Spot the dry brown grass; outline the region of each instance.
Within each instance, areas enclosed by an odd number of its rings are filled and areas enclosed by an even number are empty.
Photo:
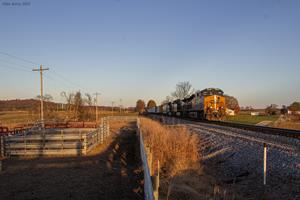
[[[296,130],[300,130],[300,122],[292,122],[286,121],[288,122],[282,122],[278,123],[275,125],[274,126],[274,127],[279,128],[291,129]]]
[[[150,119],[142,118],[141,121],[141,128],[145,142],[145,145],[149,145],[152,150],[154,159],[153,166],[155,170],[156,163],[155,160],[159,160],[161,168],[165,173],[164,174],[169,177],[173,177],[177,175],[186,170],[199,169],[199,163],[200,158],[199,151],[199,140],[197,136],[190,133],[184,126],[176,127],[167,127],[162,125],[158,122],[154,121]]]

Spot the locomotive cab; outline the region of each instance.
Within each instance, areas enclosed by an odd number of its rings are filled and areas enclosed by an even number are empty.
[[[224,118],[225,116],[226,107],[225,106],[225,99],[223,91],[219,89],[213,88],[207,88],[209,89],[202,90],[201,93],[204,99],[204,103],[203,107],[204,115],[205,119],[212,120],[220,120]]]

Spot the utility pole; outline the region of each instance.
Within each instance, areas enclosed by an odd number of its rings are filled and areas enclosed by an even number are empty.
[[[44,119],[43,104],[43,98],[44,100],[43,93],[43,71],[49,70],[49,68],[43,68],[41,64],[40,67],[41,68],[34,69],[31,71],[39,71],[40,73],[40,97],[41,95],[40,99],[41,103],[40,116],[41,120],[40,118],[42,124],[42,128],[44,128]]]
[[[120,103],[119,112],[121,113],[122,100],[123,99],[120,99]]]
[[[95,111],[96,115],[96,124],[98,121],[98,95],[100,95],[102,94],[97,92],[95,93],[96,97],[95,102],[96,106],[95,104],[96,113]]]

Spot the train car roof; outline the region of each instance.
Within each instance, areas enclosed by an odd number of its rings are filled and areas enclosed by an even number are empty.
[[[207,88],[205,89],[200,91],[201,94],[204,95],[223,95],[224,93],[221,89],[217,88]]]
[[[181,99],[177,99],[173,101],[173,103],[177,103],[181,101]]]
[[[193,94],[189,97],[187,97],[181,101],[186,102],[187,102],[191,100],[195,97],[195,94]]]

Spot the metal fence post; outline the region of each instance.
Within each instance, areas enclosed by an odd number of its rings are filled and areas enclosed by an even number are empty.
[[[64,139],[63,130],[61,130],[61,145],[63,151],[64,149]]]
[[[266,181],[267,171],[267,146],[264,142],[264,154],[263,165],[263,169],[264,177],[263,184],[266,185]]]
[[[26,135],[25,133],[23,138],[24,140],[24,145],[25,147],[24,146],[25,150],[25,155],[27,152],[27,144]]]
[[[160,182],[159,184],[160,172],[159,173],[160,169],[160,164],[158,159],[157,164],[157,174],[152,176],[153,191],[154,195],[154,199],[157,200],[158,200],[159,194],[159,186]]]
[[[0,151],[1,155],[0,153],[1,157],[4,157],[5,156],[4,149],[4,136],[0,136],[0,147],[1,147],[0,149],[1,153]]]
[[[10,157],[11,153],[11,149],[9,137],[3,137],[4,141],[4,146],[3,144],[4,148],[4,156]]]
[[[102,145],[103,141],[103,123],[100,127],[100,142]]]
[[[111,135],[110,134],[110,131],[109,122],[107,125],[107,136]]]
[[[153,175],[152,164],[152,155],[151,148],[148,146],[146,146],[145,149],[146,149],[146,153],[148,165],[150,173],[150,175]]]
[[[84,138],[84,152],[85,156],[87,153],[87,149],[88,149],[87,145],[88,145],[87,139],[87,135],[85,133]]]
[[[96,130],[96,142],[98,145],[99,141],[99,133],[100,131],[99,126]]]

